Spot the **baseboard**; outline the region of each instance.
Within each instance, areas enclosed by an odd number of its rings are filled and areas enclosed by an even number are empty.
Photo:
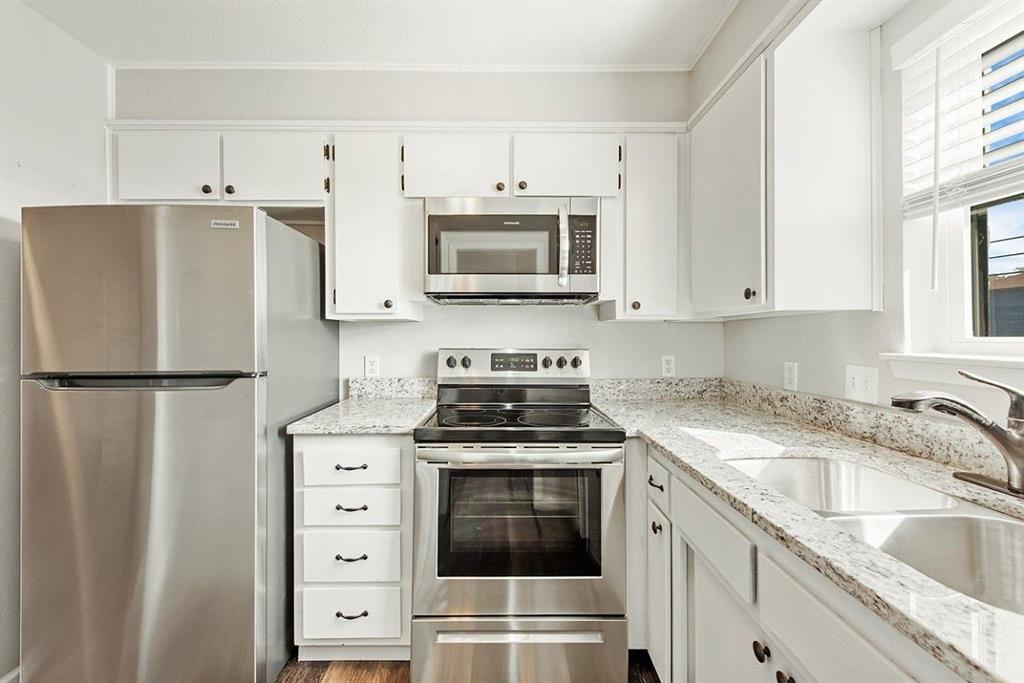
[[[18,667],[9,672],[0,679],[0,683],[19,683],[20,675],[20,667]]]

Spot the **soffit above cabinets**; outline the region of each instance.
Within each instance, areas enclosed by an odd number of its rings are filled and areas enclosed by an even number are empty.
[[[501,0],[483,3],[431,0],[412,2],[365,0],[332,3],[309,0],[158,0],[150,2],[126,2],[115,0],[26,0],[29,6],[116,66],[192,65],[205,66],[303,66],[363,69],[617,71],[688,70],[737,4],[732,0]]]

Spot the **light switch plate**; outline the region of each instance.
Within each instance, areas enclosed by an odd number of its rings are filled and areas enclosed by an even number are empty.
[[[364,377],[380,377],[380,357],[377,355],[364,355]]]
[[[798,387],[798,362],[786,361],[784,364],[784,389],[791,391],[797,391]]]
[[[662,372],[662,377],[676,377],[676,355],[663,355],[661,360]]]
[[[844,395],[847,399],[871,404],[877,404],[878,396],[878,372],[877,367],[853,365],[846,365],[846,375]]]

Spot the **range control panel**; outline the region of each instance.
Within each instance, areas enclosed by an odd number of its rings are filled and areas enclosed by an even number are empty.
[[[586,382],[590,376],[590,359],[588,350],[576,348],[546,349],[490,349],[444,348],[438,351],[437,375],[439,383],[481,383],[492,382],[549,383]]]
[[[569,220],[569,240],[570,244],[569,259],[569,274],[597,274],[597,235],[596,216],[586,215],[570,215]]]

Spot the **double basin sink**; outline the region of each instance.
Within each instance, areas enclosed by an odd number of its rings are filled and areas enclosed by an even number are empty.
[[[819,458],[751,458],[726,461],[754,479],[817,512],[864,542],[894,557],[954,591],[993,606],[1024,615],[1024,522],[873,468],[848,461]]]

